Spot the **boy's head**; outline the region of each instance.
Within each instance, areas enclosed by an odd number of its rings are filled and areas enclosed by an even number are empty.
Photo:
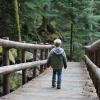
[[[54,40],[54,44],[56,47],[60,47],[61,45],[61,40],[60,39],[56,39]]]

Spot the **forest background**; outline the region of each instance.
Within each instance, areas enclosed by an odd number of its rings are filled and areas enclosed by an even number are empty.
[[[83,59],[84,51],[82,48],[84,46],[90,44],[100,38],[100,1],[98,0],[0,0],[0,38],[5,37],[9,37],[10,40],[17,41],[21,41],[19,42],[25,41],[31,43],[48,43],[52,44],[54,39],[56,38],[60,38],[63,42],[63,46],[66,52],[68,60],[75,61],[79,61]],[[16,55],[17,55],[15,50],[13,49],[11,50],[10,51],[10,58],[11,63],[15,63]],[[27,52],[27,59],[31,59],[33,55]],[[2,50],[0,47],[0,58],[1,60]]]
[[[99,25],[100,17],[100,10],[99,5],[100,7],[100,1],[98,0],[0,0],[0,37],[9,37],[11,41],[12,40],[17,41],[21,41],[43,43],[53,43],[53,40],[56,38],[61,38],[61,41],[62,39],[64,46],[65,51],[66,49],[67,57],[70,59],[76,60],[76,61],[81,59],[83,54],[82,51],[82,46],[86,45],[90,43],[91,43],[99,38],[100,38],[100,29]]]

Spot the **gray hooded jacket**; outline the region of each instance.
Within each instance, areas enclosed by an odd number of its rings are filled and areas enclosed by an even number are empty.
[[[67,68],[67,60],[66,55],[63,48],[59,47],[54,47],[56,48],[53,48],[50,52],[47,62],[47,67],[51,66],[53,69],[61,69],[64,65],[64,68]]]

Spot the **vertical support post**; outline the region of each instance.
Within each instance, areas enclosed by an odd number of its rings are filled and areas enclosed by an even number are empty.
[[[33,61],[36,61],[37,51],[37,49],[34,49],[33,54]],[[36,67],[34,67],[33,70],[33,78],[37,77],[36,76]]]
[[[94,64],[97,65],[96,62],[97,58],[96,60],[96,55],[97,51],[98,50],[94,51]]]
[[[91,61],[93,61],[93,51],[91,51],[89,50],[88,52],[89,52],[89,57]],[[92,71],[91,71],[91,68],[89,67],[89,73],[91,78],[92,78]],[[89,65],[90,66],[90,65]]]
[[[45,49],[45,59],[49,58],[48,57],[48,49]],[[45,64],[44,69],[46,69],[46,65]]]
[[[45,49],[45,59],[49,58],[48,57],[48,49]]]
[[[95,52],[95,63],[98,67],[98,57],[99,51],[97,49]]]
[[[10,93],[10,83],[9,82],[10,78],[10,74],[7,74],[3,75],[3,95]],[[9,64],[9,48],[5,47],[3,47],[3,51],[2,60],[2,66],[5,66]],[[10,39],[7,37],[2,38],[8,40]]]
[[[100,69],[100,48],[97,52],[97,65]]]
[[[42,61],[44,57],[43,56],[43,51],[45,50],[41,49],[40,52],[40,58]],[[42,73],[44,69],[42,64],[41,66],[40,64],[40,73]]]
[[[26,69],[23,69],[22,72],[22,84],[25,84],[27,82]],[[24,63],[26,62],[25,50],[22,50],[22,59],[21,57],[22,63]]]
[[[98,89],[97,94],[100,99],[100,76],[98,79]]]

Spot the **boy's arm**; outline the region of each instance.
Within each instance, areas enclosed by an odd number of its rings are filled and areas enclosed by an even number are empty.
[[[66,70],[67,66],[67,58],[65,52],[63,54],[63,61],[64,67]]]

